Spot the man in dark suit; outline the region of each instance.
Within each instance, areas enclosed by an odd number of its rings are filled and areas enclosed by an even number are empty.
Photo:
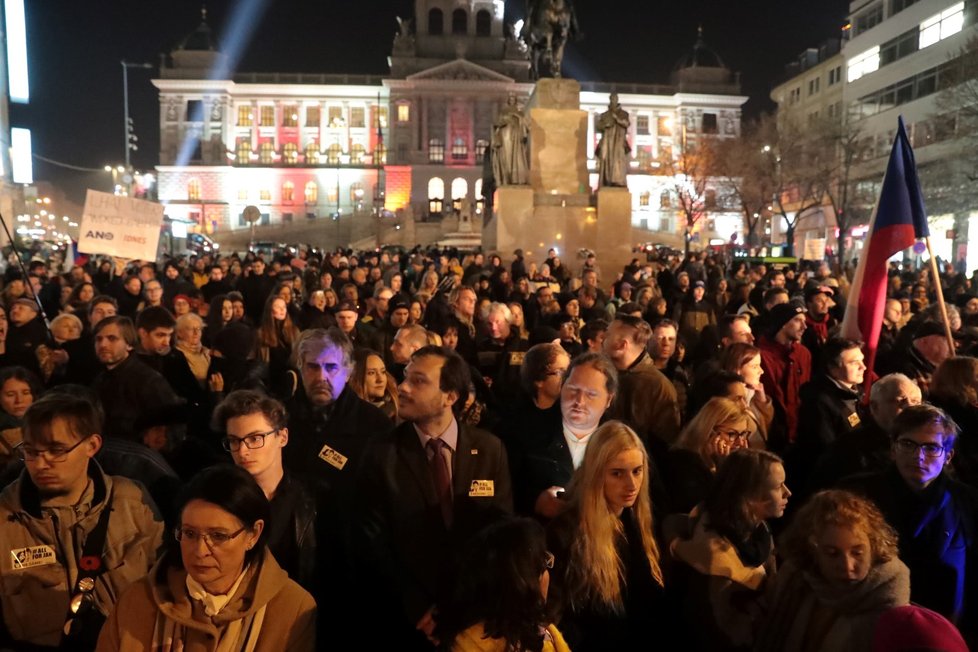
[[[451,582],[452,558],[470,536],[500,515],[512,511],[512,495],[506,454],[501,441],[489,433],[458,422],[455,416],[465,407],[470,379],[469,367],[457,353],[442,347],[426,346],[413,354],[399,389],[399,416],[405,421],[391,433],[378,437],[367,450],[359,483],[358,550],[363,556],[363,572],[370,579],[361,583],[371,586],[369,607],[381,622],[389,623],[390,649],[431,651],[434,628],[434,605]]]

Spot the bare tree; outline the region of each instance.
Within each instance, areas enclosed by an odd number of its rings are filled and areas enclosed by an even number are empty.
[[[662,150],[660,162],[662,173],[671,179],[672,193],[676,198],[678,211],[684,221],[684,231],[685,253],[689,255],[692,236],[696,224],[715,208],[715,197],[710,197],[708,191],[715,165],[716,140],[711,136],[700,134],[688,134],[684,127],[675,151]]]
[[[972,184],[978,180],[978,113],[978,35],[972,35],[960,50],[950,55],[948,61],[941,67],[939,80],[942,88],[937,105],[939,110],[930,117],[930,134],[937,142],[954,138],[961,146],[958,150],[961,154],[936,166],[935,174],[928,175],[941,186],[942,194],[969,195],[973,192]]]
[[[768,209],[775,194],[774,179],[769,173],[768,165],[769,153],[765,151],[765,135],[760,128],[760,121],[755,121],[746,125],[740,139],[725,139],[717,143],[715,175],[727,190],[729,203],[738,207],[743,216],[747,231],[745,241],[748,246],[756,246],[761,243],[758,228],[761,224],[762,216]]]

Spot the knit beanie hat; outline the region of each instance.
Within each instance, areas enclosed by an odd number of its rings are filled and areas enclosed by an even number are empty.
[[[792,319],[798,315],[807,313],[806,309],[797,299],[783,304],[779,304],[770,310],[769,315],[770,334],[774,336]]]
[[[916,650],[927,650],[935,652],[968,652],[968,647],[960,634],[953,624],[938,613],[917,605],[908,605],[890,609],[883,613],[877,621],[871,651],[876,652],[908,652]]]

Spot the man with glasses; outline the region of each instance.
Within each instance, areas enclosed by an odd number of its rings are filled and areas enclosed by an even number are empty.
[[[843,482],[844,486],[862,493],[875,502],[888,522],[897,530],[900,558],[909,567],[911,575],[911,601],[938,612],[953,621],[973,648],[978,642],[978,495],[975,489],[953,479],[946,472],[954,455],[955,444],[960,432],[954,421],[938,408],[923,404],[905,408],[895,419],[891,431],[893,464],[883,472],[856,476]]]
[[[145,576],[156,559],[162,541],[163,523],[153,502],[142,486],[122,477],[106,475],[93,458],[102,445],[100,410],[87,400],[61,392],[42,397],[29,408],[24,418],[24,439],[18,450],[25,469],[0,495],[0,541],[4,547],[0,564],[0,608],[3,622],[0,628],[0,650],[39,646],[83,651],[92,650],[105,617],[124,588]]]
[[[316,527],[318,508],[314,493],[307,488],[306,484],[285,471],[283,464],[283,450],[290,441],[285,408],[279,401],[252,390],[237,390],[229,394],[214,410],[212,428],[215,432],[226,433],[221,443],[236,465],[244,469],[253,477],[268,499],[275,518],[267,527],[266,542],[278,562],[291,578],[309,591],[315,591],[316,547],[318,537]]]

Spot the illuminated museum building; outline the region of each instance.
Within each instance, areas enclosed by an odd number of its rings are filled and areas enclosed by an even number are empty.
[[[245,228],[242,212],[247,204],[260,207],[262,224],[293,224],[307,220],[375,214],[378,208],[422,220],[437,219],[464,204],[482,212],[482,162],[496,113],[513,94],[524,104],[533,88],[526,54],[503,20],[504,0],[415,0],[415,22],[403,23],[393,42],[388,76],[282,73],[244,73],[209,80],[225,63],[205,21],[174,51],[154,82],[160,94],[160,130],[159,198],[171,218],[191,220],[207,231]],[[675,233],[683,227],[674,200],[675,180],[658,174],[660,159],[702,134],[738,137],[743,103],[739,80],[700,40],[674,71],[669,86],[581,82],[581,108],[589,113],[588,168],[594,172],[595,118],[607,109],[609,93],[615,90],[631,118],[632,171],[627,183],[632,193],[634,227]],[[725,212],[716,188],[707,193],[706,237],[729,237],[742,231],[739,212]]]

